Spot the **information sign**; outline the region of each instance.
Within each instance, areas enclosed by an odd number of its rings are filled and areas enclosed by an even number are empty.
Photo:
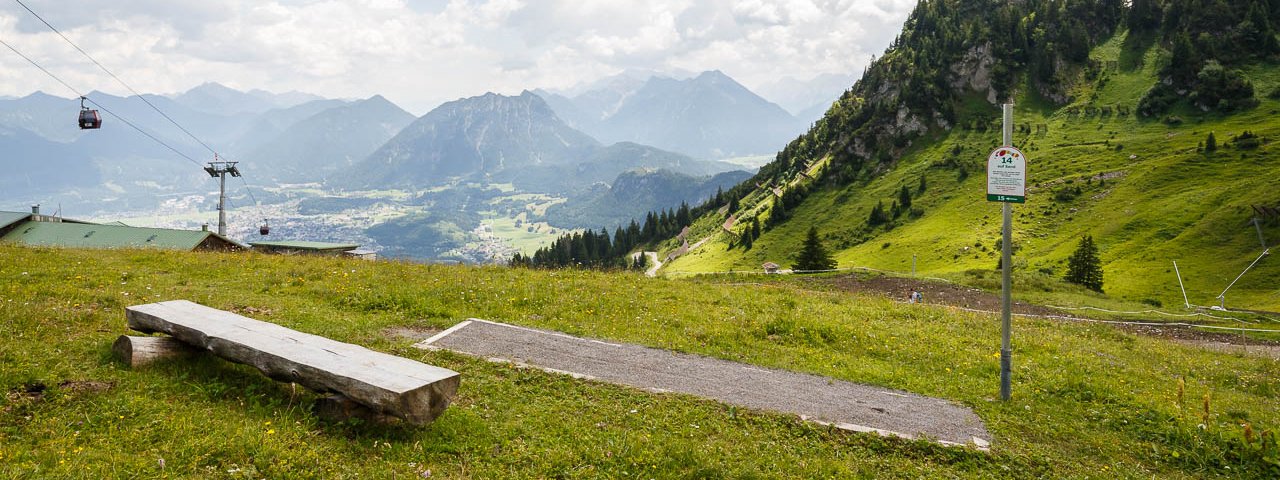
[[[1017,148],[1007,146],[997,148],[989,155],[987,167],[987,200],[995,202],[1018,203],[1025,203],[1026,163],[1026,158]]]

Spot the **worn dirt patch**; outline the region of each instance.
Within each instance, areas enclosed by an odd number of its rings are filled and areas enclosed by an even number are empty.
[[[436,328],[417,326],[398,326],[387,328],[382,330],[382,334],[386,337],[397,340],[402,339],[412,340],[416,342],[424,340],[444,330]]]
[[[1230,353],[1240,353],[1271,358],[1280,360],[1280,342],[1241,335],[1218,332],[1206,331],[1199,329],[1177,326],[1120,325],[1120,328],[1138,334],[1163,338],[1179,343]]]
[[[923,293],[924,302],[978,310],[997,312],[1001,310],[1001,300],[998,295],[969,287],[937,281],[877,275],[856,274],[815,280],[826,283],[842,291],[882,295],[905,302],[909,292],[914,289]],[[1180,325],[1162,325],[1158,326],[1123,324],[1113,324],[1118,328],[1136,334],[1167,339],[1179,343],[1224,352],[1245,354],[1280,359],[1280,341],[1261,339],[1238,334],[1209,331]],[[1013,313],[1020,314],[1085,318],[1068,312],[1038,305],[1014,302]]]
[[[258,315],[269,316],[275,313],[273,309],[265,307],[241,306],[233,306],[230,310],[235,313],[245,316],[251,316]]]
[[[22,384],[5,393],[5,400],[11,404],[34,403],[42,401],[50,388],[45,384],[40,382]],[[59,383],[57,387],[69,394],[76,395],[90,393],[99,393],[107,391],[114,387],[114,382],[88,381],[64,381]],[[9,411],[12,407],[6,407],[4,411]]]
[[[875,275],[856,274],[816,280],[829,283],[840,290],[858,293],[878,294],[905,302],[912,289],[922,293],[925,305],[932,303],[972,309],[997,312],[1001,310],[1001,300],[998,295],[973,288],[949,283],[929,280]],[[1013,312],[1019,314],[1042,315],[1075,316],[1065,311],[1015,301],[1012,306]]]
[[[99,393],[107,391],[114,387],[114,382],[90,381],[64,381],[59,384],[59,388],[73,394],[90,393]]]

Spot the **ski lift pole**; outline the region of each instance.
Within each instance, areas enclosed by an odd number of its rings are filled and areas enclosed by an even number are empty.
[[[1220,305],[1225,308],[1225,294],[1235,283],[1264,257],[1269,255],[1269,249],[1265,249],[1262,253],[1224,289],[1217,298],[1220,300]]]
[[[1185,288],[1182,280],[1180,274],[1176,261],[1172,261],[1175,269],[1175,273],[1178,278],[1179,284],[1182,294],[1184,298],[1184,304],[1186,309],[1190,309],[1191,307],[1185,291]]]

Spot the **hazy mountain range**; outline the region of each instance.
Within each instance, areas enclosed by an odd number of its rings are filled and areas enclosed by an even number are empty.
[[[707,71],[686,80],[654,75],[643,81],[628,75],[613,77],[593,88],[571,97],[545,91],[537,91],[567,123],[607,143],[625,141],[650,145],[703,159],[716,159],[773,153],[808,127],[808,121],[799,119],[777,105],[766,100],[719,71]]]
[[[596,182],[610,182],[623,171],[640,168],[666,168],[686,175],[708,175],[738,168],[726,163],[696,160],[685,155],[631,142],[621,142],[608,146],[563,122],[542,98],[527,91],[518,96],[505,96],[492,93],[446,103],[416,120],[353,169],[339,184],[355,189],[423,187],[449,184],[457,181],[511,183],[523,191],[553,194],[571,194]]]
[[[238,161],[247,185],[253,185],[269,203],[277,200],[262,187],[313,182],[346,192],[393,189],[418,191],[494,185],[568,200],[556,208],[556,219],[568,227],[609,227],[649,210],[696,202],[747,177],[740,167],[716,159],[748,155],[771,155],[808,124],[754,93],[719,71],[673,77],[631,72],[589,83],[571,92],[526,91],[514,97],[490,93],[448,102],[417,118],[379,95],[363,100],[327,99],[303,93],[244,92],[211,82],[179,94],[120,97],[98,92],[89,93],[90,107],[101,110],[104,123],[100,130],[79,130],[74,119],[81,101],[37,93],[24,97],[0,99],[0,149],[15,172],[0,178],[0,201],[7,205],[58,202],[72,211],[115,212],[154,209],[165,198],[210,194],[210,180],[201,167],[219,152],[221,160]],[[475,212],[433,212],[433,222],[451,223],[449,240],[442,240],[402,219],[403,226],[420,232],[419,239],[442,251],[475,221]],[[483,208],[482,202],[468,203],[469,194],[423,196],[421,207],[431,209],[433,199],[450,198],[469,209]],[[228,185],[239,204],[245,206],[244,189]]]

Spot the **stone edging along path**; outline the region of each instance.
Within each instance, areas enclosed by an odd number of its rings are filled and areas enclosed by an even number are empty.
[[[673,392],[693,395],[757,410],[796,414],[802,419],[853,431],[874,433],[911,439],[922,437],[947,445],[968,445],[984,450],[990,447],[989,436],[981,419],[970,409],[946,400],[807,374],[758,367],[740,363],[629,344],[619,344],[471,318],[416,345],[420,348],[448,350],[491,360],[530,366],[579,378],[630,386],[656,392]]]

